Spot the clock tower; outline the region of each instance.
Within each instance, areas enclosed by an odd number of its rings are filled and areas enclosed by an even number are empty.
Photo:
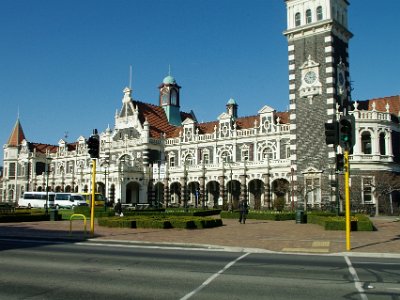
[[[325,144],[324,129],[324,123],[335,120],[337,110],[342,111],[347,109],[350,96],[349,73],[348,44],[352,35],[348,28],[348,0],[285,0],[287,12],[287,28],[284,34],[288,39],[289,88],[291,135],[291,158],[297,181],[302,182],[307,186],[317,184],[321,189],[321,184],[327,177],[335,162],[336,149]]]

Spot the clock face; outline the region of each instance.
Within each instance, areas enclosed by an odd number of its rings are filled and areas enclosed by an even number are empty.
[[[307,84],[311,84],[315,82],[317,78],[317,76],[315,72],[313,71],[309,71],[305,74],[304,79],[304,80]]]

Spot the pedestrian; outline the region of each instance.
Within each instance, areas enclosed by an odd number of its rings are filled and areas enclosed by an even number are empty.
[[[122,214],[122,206],[119,198],[115,206],[114,207],[115,215],[121,216]]]
[[[247,201],[243,200],[241,202],[240,200],[239,207],[240,215],[239,222],[245,224],[246,219],[248,212],[248,208]]]

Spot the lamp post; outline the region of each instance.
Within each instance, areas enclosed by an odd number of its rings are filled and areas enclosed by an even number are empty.
[[[107,181],[108,171],[109,163],[109,159],[106,157],[104,160],[103,164],[104,168],[104,182],[105,180],[104,193],[105,194],[104,197],[105,197],[104,210],[107,211]]]
[[[45,170],[46,176],[46,201],[45,214],[48,215],[49,197],[49,175],[50,171],[49,166],[49,162],[51,162],[51,158],[48,156],[46,156]]]
[[[187,187],[188,189],[187,182],[188,171],[187,168],[187,160],[185,160],[184,163],[184,191],[183,195],[184,201],[184,208],[186,213],[188,211],[187,202]]]
[[[230,170],[230,174],[229,191],[229,205],[228,209],[231,213],[233,210],[233,205],[232,201],[233,195],[232,196],[233,188],[233,181],[232,183],[233,175],[232,167],[229,163]]]
[[[294,210],[294,169],[292,166],[291,171],[291,206],[293,212]]]

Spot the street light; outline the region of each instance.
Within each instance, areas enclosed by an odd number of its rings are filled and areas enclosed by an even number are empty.
[[[108,154],[108,158],[107,156],[105,157],[103,162],[104,172],[104,182],[105,180],[104,193],[105,194],[104,197],[105,197],[104,210],[107,211],[107,198],[108,200],[107,193],[107,178],[108,174],[109,160],[109,152]]]
[[[291,206],[293,212],[294,210],[294,173],[295,171],[293,167],[291,169]]]
[[[186,212],[188,211],[187,202],[187,179],[188,173],[187,166],[188,160],[185,159],[184,164],[184,190],[183,195],[185,213]]]
[[[49,172],[50,174],[49,166],[49,162],[51,162],[51,157],[47,156],[46,157],[45,169],[46,177],[46,201],[45,214],[48,215],[49,196]]]

